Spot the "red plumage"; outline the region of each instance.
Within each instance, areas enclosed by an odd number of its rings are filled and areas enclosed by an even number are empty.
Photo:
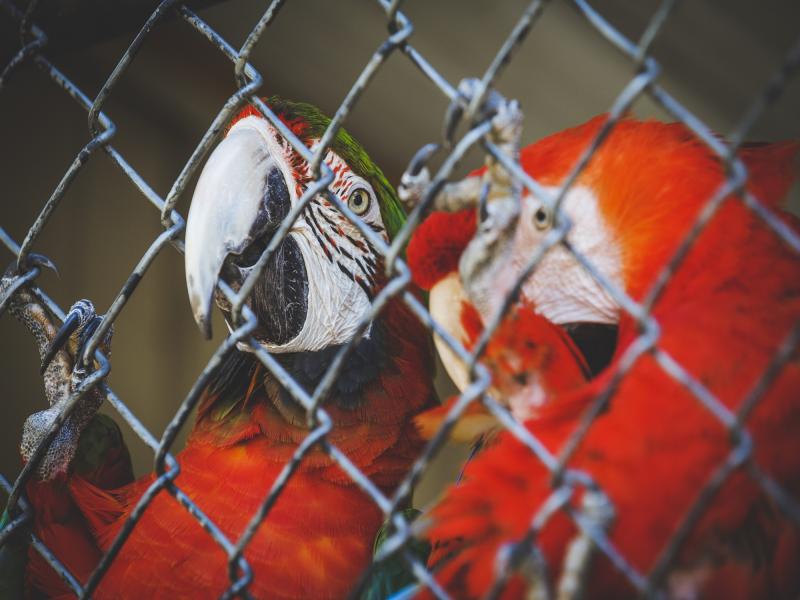
[[[796,254],[736,198],[728,198],[697,240],[652,309],[661,331],[657,346],[708,389],[732,412],[739,410],[800,315],[800,263]],[[643,574],[650,570],[709,478],[732,453],[734,444],[724,425],[684,387],[664,371],[650,353],[637,359],[569,461],[569,467],[588,472],[609,496],[617,513],[608,533],[614,546]],[[721,162],[683,126],[625,119],[617,125],[577,182],[595,193],[602,216],[620,245],[624,288],[635,300],[642,300],[708,200],[724,180]],[[682,588],[712,598],[796,598],[800,590],[798,533],[742,467],[728,479],[680,549],[666,584],[675,598]],[[550,474],[532,453],[509,434],[501,434],[496,443],[467,465],[463,482],[452,488],[432,513],[431,540],[447,545],[435,555],[437,578],[458,597],[479,597],[488,590],[494,578],[497,552],[505,544],[522,539],[550,491]],[[796,499],[800,490],[800,358],[797,349],[745,421],[754,443],[753,461]],[[544,405],[525,426],[557,455],[591,404],[609,383],[622,357],[640,333],[633,318],[621,312],[617,347],[612,365],[591,382]],[[798,144],[788,143],[745,147],[740,153],[751,174],[747,187],[798,231],[794,219],[776,208],[794,178]],[[552,136],[521,151],[522,166],[545,185],[559,185],[606,118],[599,117],[582,126]],[[555,579],[559,576],[565,549],[576,530],[565,513],[557,512],[535,538]],[[634,590],[605,557],[594,561],[588,591],[591,598],[619,598],[634,595]],[[517,574],[505,589],[504,597],[522,597],[524,585]]]
[[[374,537],[384,518],[381,510],[318,446],[307,454],[244,553],[255,575],[249,591],[260,598],[342,598],[348,593],[370,561]],[[234,542],[240,537],[299,444],[310,433],[304,426],[291,426],[275,407],[279,386],[256,362],[245,381],[247,393],[227,399],[206,391],[188,445],[177,457],[181,472],[174,482]],[[410,418],[433,402],[430,378],[431,361],[422,326],[402,303],[391,301],[380,318],[388,339],[386,367],[365,391],[361,408],[326,407],[335,424],[327,439],[389,495],[417,456],[422,441]],[[97,598],[218,598],[229,585],[226,554],[181,504],[164,490],[151,502],[93,595]],[[120,488],[116,479],[75,472],[66,481],[30,482],[27,492],[37,510],[35,531],[81,582],[85,582],[154,478],[151,474]],[[48,597],[69,596],[68,588],[39,557],[28,570],[29,586]],[[108,465],[116,458],[107,453]]]
[[[511,404],[513,410],[528,413],[537,408],[531,405],[529,391],[534,388],[551,400],[578,387],[586,382],[588,369],[582,355],[569,336],[560,328],[538,314],[530,306],[515,306],[502,321],[490,339],[480,360],[492,376],[492,394]],[[471,402],[460,417],[451,433],[453,439],[464,442],[473,442],[483,435],[485,442],[500,426],[480,402]],[[417,416],[415,422],[424,438],[429,439],[437,432],[458,398],[454,396],[444,403]],[[483,329],[483,321],[473,306],[466,301],[458,308],[465,335],[465,347],[472,351]],[[520,405],[515,406],[515,399],[520,399]]]
[[[542,390],[551,397],[568,392],[586,382],[588,368],[580,351],[566,332],[526,305],[514,306],[490,338],[482,362],[491,370],[493,386],[503,398],[507,398],[517,393],[518,389],[526,386],[530,378],[537,377]],[[461,320],[469,338],[468,349],[472,349],[483,329],[483,323],[476,309],[466,302],[462,306]]]
[[[474,234],[476,218],[474,210],[463,210],[455,213],[434,212],[421,224],[410,241],[406,251],[408,263],[411,268],[414,282],[423,290],[428,290],[445,275],[457,271],[459,259],[465,247]]]
[[[176,456],[180,471],[173,483],[236,544],[300,445],[310,434],[305,410],[291,397],[253,355],[236,350],[227,357],[201,396],[197,418],[185,449]],[[244,552],[254,575],[248,591],[258,598],[342,598],[348,594],[370,562],[374,538],[385,516],[376,504],[318,444],[306,453]],[[393,297],[372,321],[368,334],[358,340],[323,405],[333,423],[323,442],[334,445],[385,494],[392,494],[424,443],[413,423],[413,416],[434,404],[431,347],[424,328],[403,302]],[[156,479],[152,473],[132,483],[129,458],[118,438],[109,450],[87,449],[99,462],[98,469],[83,469],[73,459],[66,477],[51,482],[30,481],[27,492],[35,511],[34,531],[83,585]],[[162,488],[150,502],[92,596],[96,598],[217,598],[231,585],[226,554],[176,498]],[[342,130],[330,149],[370,186],[388,219],[375,229],[388,238],[400,224],[402,213],[393,190],[357,143]],[[275,355],[300,385],[312,393],[346,336],[343,340]],[[321,137],[330,121],[311,107],[274,98],[269,101],[284,123],[309,144]],[[70,596],[69,588],[33,550],[26,578],[31,595]],[[277,265],[291,271],[267,280],[271,285],[300,288],[307,273],[305,264],[282,262]],[[384,284],[380,257],[370,255],[355,264],[363,272],[374,271],[374,283],[362,282],[365,295],[376,294]],[[294,179],[282,186],[270,182],[271,207],[278,211]],[[353,247],[367,252],[368,244],[333,222],[339,236],[348,235]],[[325,265],[358,278],[336,259],[320,254]],[[339,284],[333,276],[313,281],[322,288]],[[255,306],[254,313],[285,310],[286,306]],[[256,113],[249,106],[233,122]],[[288,161],[299,161],[297,153],[287,149]],[[301,303],[307,296],[280,296]],[[266,204],[267,191],[256,198]],[[340,249],[353,263],[357,259]]]

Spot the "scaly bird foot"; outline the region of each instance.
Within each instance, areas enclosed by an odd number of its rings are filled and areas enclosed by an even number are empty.
[[[498,293],[498,286],[503,287],[509,283],[502,280],[502,274],[510,257],[519,216],[522,191],[521,185],[494,155],[490,153],[486,157],[486,171],[467,186],[466,181],[453,185],[461,185],[464,192],[473,194],[472,203],[479,208],[479,222],[475,236],[462,254],[459,264],[459,272],[467,296],[485,318],[492,316],[499,307],[491,304],[490,299],[503,296]],[[483,102],[475,110],[474,121],[490,120],[492,125],[490,136],[502,155],[507,156],[510,161],[518,162],[523,115],[517,100],[508,100],[493,89],[484,94]],[[482,88],[479,80],[465,80],[459,87],[459,91],[470,107]]]
[[[424,195],[431,183],[431,179],[430,172],[426,164],[439,148],[439,144],[427,144],[420,149],[412,158],[408,166],[402,176],[398,188],[398,195],[400,199],[407,211],[411,210],[422,201]]]
[[[519,194],[520,187],[492,155],[487,155],[487,171],[484,176],[474,175],[457,182],[447,184],[441,187],[433,201],[431,209],[452,212],[479,206],[482,200],[491,200]],[[507,100],[494,89],[483,94],[482,102],[468,115],[473,125],[490,120],[492,127],[490,134],[493,142],[514,161],[518,159],[523,117],[518,101]],[[426,164],[441,146],[437,144],[427,144],[415,154],[401,178],[397,193],[408,211],[422,202],[433,182]],[[455,130],[465,114],[465,106],[470,107],[481,90],[481,82],[476,79],[465,79],[458,86],[459,97],[448,106],[445,118],[443,136],[445,146],[451,146]],[[483,217],[487,211],[481,210]]]
[[[488,120],[492,120],[492,136],[495,142],[502,145],[509,144],[518,146],[523,116],[517,100],[508,100],[495,90],[489,89],[478,98],[483,91],[482,83],[479,79],[467,78],[460,82],[458,88],[458,96],[449,106],[446,112],[443,128],[443,137],[446,144],[451,145],[456,130],[462,118],[466,116],[473,125]]]
[[[460,278],[468,299],[487,320],[498,311],[497,298],[503,298],[501,290],[510,289],[512,282],[503,277],[512,249],[521,207],[522,185],[494,154],[487,153],[485,170],[479,174],[474,174],[460,181],[443,185],[435,194],[430,209],[452,212],[468,209],[478,209],[479,221],[475,236],[462,254],[459,265]],[[518,101],[506,99],[494,89],[484,92],[481,82],[475,79],[465,79],[458,87],[459,97],[451,103],[445,118],[444,135],[446,145],[451,141],[459,122],[465,117],[473,124],[491,122],[489,136],[501,155],[518,164],[523,115]],[[439,147],[428,144],[416,153],[402,177],[398,194],[408,209],[415,207],[431,192],[431,186],[442,184],[432,179],[425,164]]]
[[[89,340],[102,322],[103,317],[97,315],[91,300],[82,299],[73,304],[62,326],[51,342],[43,358],[40,373],[44,373],[47,367],[57,353],[71,341],[75,343],[74,360],[74,370],[78,370],[85,374],[86,369],[82,364],[82,359],[86,345]],[[110,332],[107,340],[103,344],[110,344]]]
[[[50,428],[68,404],[74,391],[87,375],[87,368],[81,365],[80,357],[87,342],[100,323],[89,301],[80,301],[72,307],[60,330],[54,325],[52,316],[34,294],[27,281],[20,283],[25,277],[12,267],[8,269],[0,282],[0,302],[7,305],[9,312],[27,328],[34,337],[43,364],[42,369],[45,393],[50,408],[31,415],[25,422],[20,450],[23,460],[28,462],[45,439]],[[49,444],[36,469],[38,477],[46,481],[67,471],[75,453],[81,433],[97,411],[103,399],[102,394],[95,388],[88,391],[77,403]],[[100,349],[108,352],[111,334],[110,329]],[[41,261],[41,266],[49,266]]]

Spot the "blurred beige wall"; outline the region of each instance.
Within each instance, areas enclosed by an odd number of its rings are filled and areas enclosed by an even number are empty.
[[[163,197],[215,115],[235,87],[232,65],[184,23],[174,20],[157,26],[109,99],[104,110],[119,128],[112,144]],[[694,0],[680,4],[653,48],[663,67],[662,86],[720,133],[729,131],[773,72],[800,29],[800,4],[793,0],[731,1]],[[83,296],[105,310],[160,229],[159,215],[101,150],[82,169],[34,248],[55,260],[61,275],[45,274],[38,283],[64,308]],[[116,324],[110,385],[157,437],[218,343],[223,329],[217,321],[215,342],[204,342],[192,321],[186,297],[181,255],[167,247],[156,260]],[[552,2],[499,82],[500,92],[520,100],[526,115],[524,139],[528,142],[607,110],[632,73],[632,67],[566,2]],[[351,0],[304,0],[288,3],[257,46],[252,62],[265,77],[263,92],[310,101],[332,114],[386,34],[382,13],[372,2]],[[19,242],[88,136],[85,112],[30,64],[17,72],[0,93],[0,224]],[[396,54],[382,68],[345,124],[395,183],[418,146],[438,138],[446,100],[403,56]],[[403,8],[416,26],[412,43],[451,82],[482,74],[527,3],[517,0],[409,0]],[[5,315],[0,321],[0,377],[3,417],[0,426],[0,472],[13,479],[19,468],[17,445],[25,416],[45,406],[36,352],[29,336],[17,322]],[[90,96],[97,92],[132,37],[134,32],[86,49],[52,57],[54,63]],[[201,16],[237,47],[268,3],[232,0],[201,12]],[[800,82],[795,80],[780,101],[754,126],[753,139],[800,138]],[[593,3],[627,34],[638,38],[658,2],[607,0]],[[463,450],[456,448],[427,481],[421,496],[427,498],[452,476]],[[139,474],[149,469],[153,456],[131,431],[125,431]],[[645,98],[634,105],[636,115],[668,118]],[[182,198],[178,208],[185,216],[191,193]],[[0,261],[11,262],[11,255],[0,247]]]

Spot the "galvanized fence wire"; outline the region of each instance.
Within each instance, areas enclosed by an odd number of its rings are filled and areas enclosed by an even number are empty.
[[[230,585],[223,597],[250,597],[248,586],[255,576],[243,554],[259,527],[268,526],[271,508],[311,448],[322,448],[375,503],[395,527],[376,558],[376,565],[399,552],[421,584],[439,598],[449,598],[425,565],[408,553],[407,544],[416,531],[399,510],[469,404],[480,401],[508,431],[528,447],[553,475],[550,494],[532,514],[529,534],[503,551],[501,568],[489,597],[497,597],[508,577],[531,556],[537,556],[536,535],[556,511],[568,514],[580,532],[619,569],[642,594],[656,595],[681,546],[729,476],[742,467],[791,520],[800,527],[800,505],[759,467],[753,458],[754,444],[746,426],[747,418],[799,345],[800,323],[795,326],[735,413],[727,408],[717,397],[659,346],[659,325],[650,312],[704,228],[726,201],[741,201],[794,252],[800,254],[800,237],[746,189],[747,171],[735,152],[758,117],[775,101],[800,65],[800,38],[735,130],[723,141],[658,83],[659,65],[648,53],[674,8],[675,0],[662,1],[638,42],[625,37],[585,0],[571,0],[572,7],[631,63],[634,73],[608,111],[608,119],[554,197],[491,139],[491,123],[482,111],[492,87],[547,6],[547,0],[535,0],[528,5],[471,93],[447,81],[409,42],[414,24],[400,11],[402,0],[377,0],[376,5],[385,13],[388,33],[345,96],[321,140],[313,149],[306,147],[257,95],[263,79],[248,60],[262,35],[277,16],[284,1],[271,2],[238,51],[188,7],[174,0],[164,0],[146,21],[96,96],[92,100],[47,58],[47,35],[33,22],[37,2],[31,1],[24,13],[10,0],[0,0],[4,13],[19,24],[21,48],[0,74],[0,91],[14,70],[31,62],[87,112],[90,140],[79,152],[20,244],[0,228],[0,240],[18,260],[18,286],[28,285],[33,296],[62,321],[65,313],[34,283],[40,268],[28,260],[35,243],[79,171],[95,151],[103,150],[158,212],[164,230],[155,238],[121,288],[78,361],[90,369],[93,358],[100,365],[75,390],[38,449],[12,485],[0,477],[9,498],[7,509],[12,518],[0,534],[0,544],[30,523],[32,512],[21,492],[48,444],[82,396],[95,386],[154,454],[156,476],[87,582],[79,583],[59,559],[31,533],[26,534],[35,548],[80,598],[91,596],[153,498],[163,491],[173,496],[227,554]],[[182,253],[185,219],[174,209],[189,181],[235,112],[251,102],[309,164],[314,180],[288,214],[237,293],[222,280],[217,288],[230,302],[233,330],[216,350],[160,437],[150,433],[103,379],[110,366],[99,345],[157,255],[169,244]],[[580,489],[603,495],[590,474],[569,468],[570,458],[627,373],[648,352],[664,372],[687,389],[730,433],[730,453],[711,475],[650,573],[640,573],[614,546],[608,534],[572,502]],[[684,240],[642,301],[634,301],[567,241],[571,223],[562,206],[566,194],[625,111],[645,94],[704,141],[725,167],[725,181],[705,205]],[[479,361],[496,329],[545,254],[558,245],[571,253],[585,270],[639,325],[641,333],[613,367],[611,380],[558,455],[554,455],[488,393],[492,376]],[[498,315],[487,326],[470,353],[437,323],[416,296],[407,290],[411,273],[401,257],[401,251],[466,153],[475,145],[505,168],[516,184],[542,199],[552,212],[553,227],[525,265]],[[323,404],[357,338],[393,297],[400,297],[431,332],[437,334],[468,366],[472,379],[393,495],[388,497],[326,436],[335,425]],[[353,340],[341,348],[311,395],[251,336],[258,322],[246,302],[264,267],[306,205],[318,194],[324,194],[385,258],[387,283],[375,297]],[[216,368],[238,343],[247,345],[281,385],[305,409],[310,429],[238,539],[229,539],[174,482],[181,469],[170,448]],[[334,175],[323,160],[330,144],[363,92],[390,54],[404,54],[451,102],[443,135],[449,142],[460,119],[468,124],[468,131],[449,148],[424,195],[390,245],[367,227],[329,187]],[[102,107],[154,27],[171,11],[233,63],[237,88],[221,108],[163,199],[112,145],[116,129]]]

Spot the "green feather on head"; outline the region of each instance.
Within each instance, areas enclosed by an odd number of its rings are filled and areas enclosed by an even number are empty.
[[[330,147],[330,149],[341,157],[355,173],[365,179],[373,188],[378,199],[382,219],[391,240],[405,223],[405,215],[396,192],[381,170],[370,158],[364,149],[344,128],[340,128]],[[323,136],[331,120],[316,107],[308,103],[289,101],[277,96],[273,96],[265,100],[268,105],[295,133],[305,143]]]

